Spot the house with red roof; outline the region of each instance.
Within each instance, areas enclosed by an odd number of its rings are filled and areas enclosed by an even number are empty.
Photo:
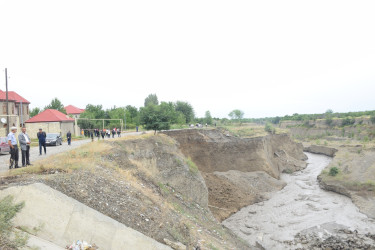
[[[72,105],[69,105],[65,107],[65,109],[68,115],[69,115],[74,118],[79,118],[80,114],[84,112],[86,110],[78,108]]]
[[[66,134],[69,130],[73,134],[75,134],[75,120],[67,115],[57,110],[53,109],[47,109],[37,115],[36,115],[29,119],[25,122],[26,128],[28,133],[31,138],[36,138],[40,127],[44,132],[49,133],[58,133],[63,136],[66,136]]]
[[[6,119],[7,115],[9,119],[9,125],[12,126],[21,126],[21,122],[22,123],[29,119],[29,106],[30,102],[20,95],[14,91],[8,91],[8,103],[9,115],[7,112],[6,97],[6,93],[7,92],[0,90],[0,120],[2,117]],[[6,124],[2,123],[3,127],[6,127]]]

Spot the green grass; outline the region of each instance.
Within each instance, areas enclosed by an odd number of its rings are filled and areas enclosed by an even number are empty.
[[[196,165],[191,159],[190,156],[187,160],[186,158],[186,163],[188,164],[190,172],[195,173],[195,174],[199,172],[197,171],[199,171],[197,166]]]

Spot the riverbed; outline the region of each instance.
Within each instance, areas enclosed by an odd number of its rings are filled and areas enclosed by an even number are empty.
[[[328,224],[335,225],[341,225],[351,230],[356,230],[360,233],[375,233],[375,221],[362,214],[359,210],[348,197],[321,189],[318,184],[317,177],[321,172],[330,162],[332,158],[321,155],[306,153],[308,157],[308,166],[304,170],[296,172],[292,174],[282,174],[280,178],[288,184],[283,189],[273,195],[269,200],[251,205],[244,208],[224,221],[223,224],[252,245],[257,242],[267,249],[289,249],[294,248],[284,242],[293,240],[295,235],[303,230],[315,227],[319,228],[324,225]]]

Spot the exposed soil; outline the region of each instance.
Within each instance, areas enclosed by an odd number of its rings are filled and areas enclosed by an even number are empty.
[[[302,144],[298,144],[292,141],[286,134],[276,135],[268,135],[264,137],[246,138],[241,138],[233,136],[228,132],[224,132],[217,130],[199,130],[193,129],[182,131],[167,131],[166,134],[176,139],[179,143],[179,147],[184,154],[192,159],[198,167],[204,177],[208,190],[208,197],[209,207],[216,218],[220,221],[225,219],[245,206],[268,199],[271,193],[279,190],[286,186],[284,182],[279,180],[280,173],[285,172],[291,173],[305,168],[307,158],[303,152]]]
[[[55,164],[55,170],[51,169],[38,174],[23,175],[14,177],[1,178],[0,183],[1,188],[13,185],[23,185],[36,182],[42,182],[59,191],[118,221],[163,243],[165,238],[175,242],[180,242],[191,249],[197,247],[204,249],[216,248],[225,249],[249,249],[248,244],[241,240],[217,221],[208,208],[208,192],[203,178],[199,172],[187,164],[187,160],[178,149],[174,140],[164,135],[146,136],[138,139],[126,140],[121,139],[117,140],[99,142],[109,145],[110,150],[99,154],[92,159],[94,166],[89,168],[79,168],[67,169],[62,164],[64,156],[54,158]],[[88,157],[90,153],[85,154],[85,146],[75,153],[76,157]],[[42,161],[32,167],[37,167],[45,162]]]

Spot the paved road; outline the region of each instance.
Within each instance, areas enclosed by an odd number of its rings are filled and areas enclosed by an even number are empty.
[[[43,159],[49,156],[73,149],[85,144],[91,142],[91,139],[84,139],[86,140],[73,141],[70,147],[67,142],[62,142],[64,143],[60,146],[48,146],[47,149],[47,154],[45,155],[43,151],[43,155],[39,156],[39,147],[32,147],[30,150],[30,160],[31,164],[32,164],[41,159]],[[0,155],[0,174],[9,171],[9,162],[10,156],[11,155],[8,154],[4,155]],[[123,133],[122,136],[136,135],[140,135],[144,132],[132,132],[130,133]],[[22,166],[22,161],[21,152],[19,152],[19,165]],[[106,138],[105,140],[115,140],[119,137],[115,137],[114,139],[110,138],[110,139]],[[93,140],[97,141],[97,137]]]

